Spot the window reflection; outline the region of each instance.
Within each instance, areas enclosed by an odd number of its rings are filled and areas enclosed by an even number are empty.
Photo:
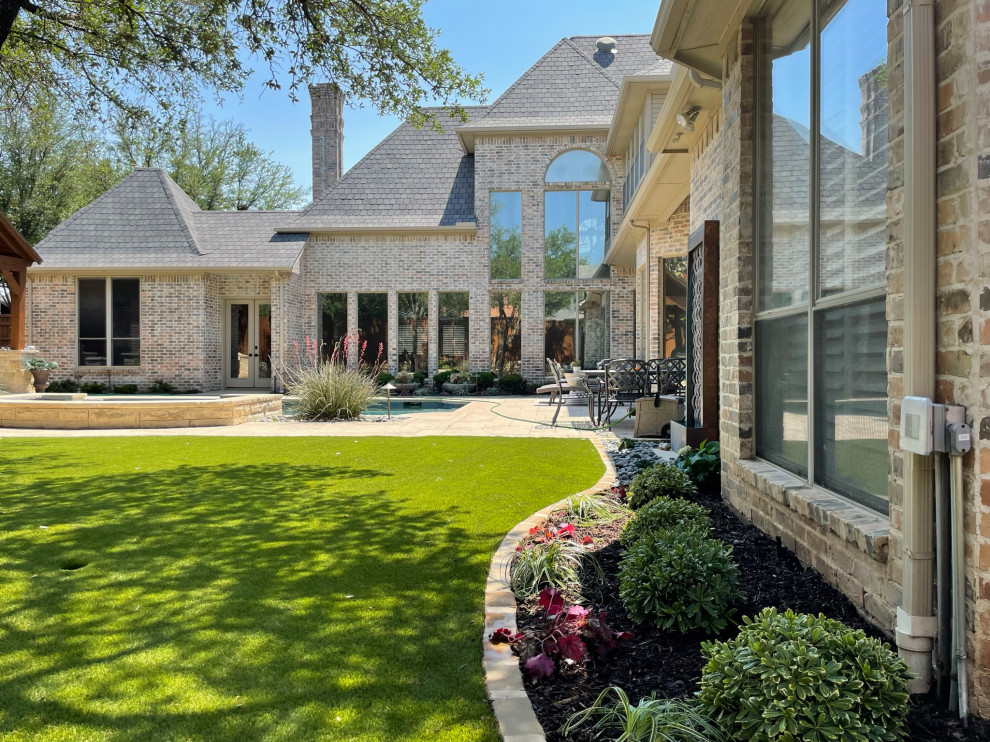
[[[593,182],[608,182],[610,178],[607,167],[604,162],[595,154],[586,150],[570,150],[559,155],[549,166],[546,175],[546,183]]]
[[[492,279],[521,279],[521,231],[522,209],[520,192],[493,192],[491,197],[490,240],[490,275]]]
[[[609,291],[572,291],[568,292],[545,292],[544,297],[545,329],[545,356],[564,365],[576,363],[585,368],[593,368],[609,355],[610,335]]]
[[[521,292],[492,292],[490,296],[491,340],[491,370],[498,376],[510,373],[519,375],[521,368]]]

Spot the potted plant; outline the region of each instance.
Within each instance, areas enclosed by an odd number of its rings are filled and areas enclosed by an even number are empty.
[[[34,388],[36,393],[42,393],[48,388],[51,371],[58,368],[58,363],[51,361],[47,361],[41,358],[32,358],[26,361],[24,368],[32,373]]]
[[[451,394],[466,394],[474,391],[476,385],[472,374],[461,371],[457,371],[452,373],[448,382],[443,385],[444,390]]]
[[[396,374],[394,381],[394,384],[399,393],[405,392],[410,393],[416,390],[420,385],[415,378],[414,374],[409,371],[401,371]]]

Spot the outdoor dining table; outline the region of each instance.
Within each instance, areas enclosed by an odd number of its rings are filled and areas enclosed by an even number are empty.
[[[596,398],[595,402],[596,408],[596,415],[595,424],[600,425],[601,421],[602,399],[602,393],[606,386],[605,379],[606,369],[582,369],[576,372],[576,373],[588,379],[596,382]]]

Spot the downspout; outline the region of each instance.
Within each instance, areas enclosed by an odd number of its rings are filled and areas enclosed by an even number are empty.
[[[904,83],[904,183],[903,216],[904,251],[903,394],[931,398],[935,396],[936,265],[935,242],[936,219],[935,158],[935,101],[934,0],[905,0],[903,15]],[[916,676],[909,684],[910,693],[926,693],[931,685],[933,639],[936,621],[932,615],[933,589],[933,533],[934,511],[932,458],[903,452],[903,553],[902,604],[897,610],[896,640],[899,653]]]

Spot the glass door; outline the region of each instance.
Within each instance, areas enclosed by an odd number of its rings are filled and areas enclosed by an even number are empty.
[[[271,305],[269,301],[257,299],[236,299],[225,301],[225,345],[224,364],[226,386],[233,388],[270,388],[272,375],[271,364]]]

